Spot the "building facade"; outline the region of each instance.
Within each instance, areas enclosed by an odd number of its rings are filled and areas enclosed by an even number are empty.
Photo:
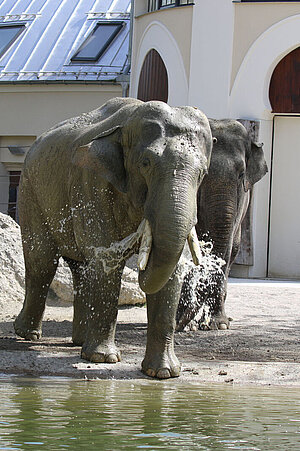
[[[300,39],[300,1],[263,1],[200,0],[190,1],[135,0],[134,7],[131,85],[129,94],[134,97],[165,100],[172,105],[191,105],[199,107],[208,117],[241,119],[253,121],[256,125],[259,141],[264,143],[264,151],[270,172],[254,188],[251,213],[253,264],[235,265],[234,274],[247,277],[300,278],[300,215],[297,201],[300,190]],[[157,90],[161,83],[163,79],[163,92]]]

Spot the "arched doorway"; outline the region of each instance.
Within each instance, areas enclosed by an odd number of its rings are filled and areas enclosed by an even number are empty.
[[[155,49],[151,49],[147,54],[144,61],[140,74],[138,88],[138,93],[137,98],[144,101],[157,100],[168,102],[168,77],[166,68],[164,63],[160,55]]]
[[[277,65],[272,75],[269,90],[269,97],[272,108],[272,112],[279,113],[300,113],[300,47],[298,47],[283,58]]]
[[[269,96],[272,110],[275,114],[273,136],[272,180],[270,214],[269,251],[268,276],[300,279],[300,211],[299,204],[300,182],[300,53],[300,46],[283,58],[277,65],[272,74],[269,90]]]

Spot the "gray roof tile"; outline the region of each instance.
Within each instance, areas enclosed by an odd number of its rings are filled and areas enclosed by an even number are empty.
[[[10,47],[0,59],[0,82],[37,81],[69,81],[74,80],[87,82],[99,80],[104,81],[114,80],[124,69],[127,63],[128,53],[130,18],[130,0],[0,0],[0,25],[11,23],[26,23],[26,29]],[[96,63],[73,64],[70,59],[100,20],[125,21],[125,26],[106,51]]]

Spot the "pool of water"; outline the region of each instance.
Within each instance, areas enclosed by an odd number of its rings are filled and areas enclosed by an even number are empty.
[[[300,450],[300,390],[295,388],[253,387],[246,387],[227,385],[201,385],[167,381],[118,381],[112,380],[78,381],[55,378],[28,379],[3,376],[0,380],[0,450],[58,450],[66,448],[72,450],[118,450],[122,449],[173,450],[228,450]]]

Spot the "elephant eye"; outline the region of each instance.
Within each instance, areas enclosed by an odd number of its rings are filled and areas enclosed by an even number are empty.
[[[148,158],[144,158],[141,163],[141,168],[147,169],[150,165],[150,160]]]
[[[244,178],[245,174],[245,173],[243,170],[239,175],[239,179],[240,179]]]

